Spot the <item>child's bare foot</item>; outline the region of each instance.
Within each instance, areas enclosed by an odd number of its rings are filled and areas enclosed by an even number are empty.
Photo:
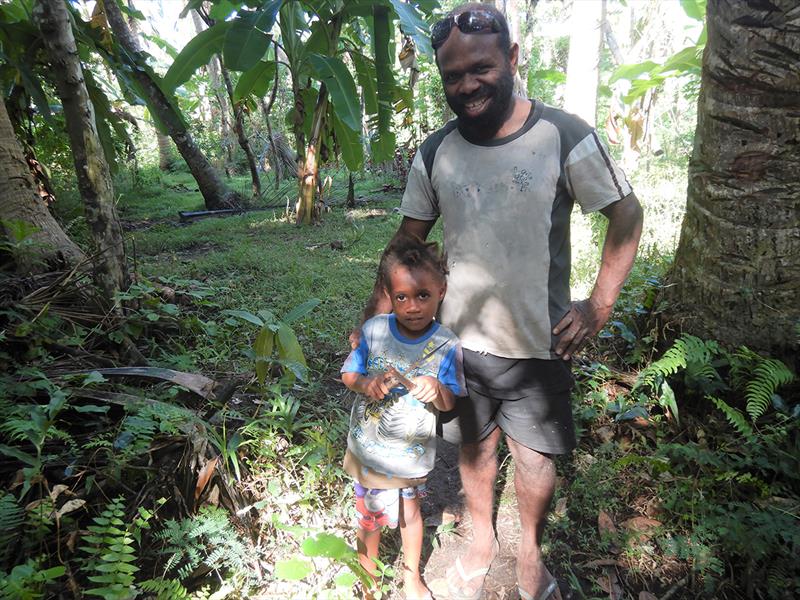
[[[414,572],[406,567],[404,570],[404,586],[403,590],[405,600],[432,600],[431,592],[423,582],[419,573],[420,572]]]

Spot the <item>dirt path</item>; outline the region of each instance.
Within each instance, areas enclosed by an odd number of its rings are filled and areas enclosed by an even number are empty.
[[[426,519],[426,542],[423,551],[423,566],[424,578],[429,585],[435,586],[437,579],[444,578],[446,570],[454,564],[455,558],[461,555],[471,537],[471,529],[469,517],[464,507],[458,468],[458,452],[455,446],[439,440],[436,465],[428,480],[430,493],[423,503],[423,515]],[[519,542],[519,525],[516,500],[513,485],[513,465],[510,457],[501,467],[497,490],[496,506],[497,510],[496,527],[500,544],[500,553],[493,563],[485,582],[483,599],[488,600],[517,600],[515,572],[516,554]],[[435,535],[437,525],[444,520],[452,520],[452,515],[457,519],[456,527],[447,532]],[[390,600],[399,600],[404,597],[401,591],[395,591]],[[436,596],[436,600],[441,600],[447,596]],[[432,538],[436,547],[431,546]]]

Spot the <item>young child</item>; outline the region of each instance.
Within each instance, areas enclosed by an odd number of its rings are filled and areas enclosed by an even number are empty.
[[[405,599],[431,599],[430,592],[422,581],[419,570],[423,531],[419,500],[424,494],[425,479],[434,466],[437,412],[453,409],[456,397],[465,393],[461,349],[456,335],[433,320],[446,291],[446,263],[436,244],[416,239],[400,239],[384,252],[379,269],[385,292],[391,299],[393,313],[374,316],[362,325],[359,347],[351,352],[342,368],[342,380],[348,388],[360,393],[352,409],[344,468],[355,480],[356,508],[359,516],[358,548],[361,564],[371,573],[375,574],[381,526],[400,526],[404,565],[403,574]],[[391,372],[392,368],[407,378],[408,390]]]

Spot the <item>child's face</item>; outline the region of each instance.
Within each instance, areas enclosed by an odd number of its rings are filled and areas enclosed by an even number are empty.
[[[397,265],[389,272],[389,286],[385,289],[391,300],[393,311],[396,316],[398,328],[401,334],[409,338],[418,338],[426,332],[434,318],[440,302],[444,297],[446,289],[446,283],[438,276],[426,268],[417,268],[411,269],[402,265]]]

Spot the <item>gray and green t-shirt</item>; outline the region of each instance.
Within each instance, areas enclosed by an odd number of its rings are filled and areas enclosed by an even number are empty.
[[[507,137],[478,144],[463,138],[454,119],[424,141],[413,161],[399,213],[418,220],[443,219],[444,243],[449,263],[448,291],[441,307],[440,320],[459,337],[464,348],[508,358],[555,359],[552,328],[570,309],[570,214],[575,201],[585,213],[596,211],[631,194],[632,188],[592,128],[576,116],[534,101],[527,121],[519,131]]]

